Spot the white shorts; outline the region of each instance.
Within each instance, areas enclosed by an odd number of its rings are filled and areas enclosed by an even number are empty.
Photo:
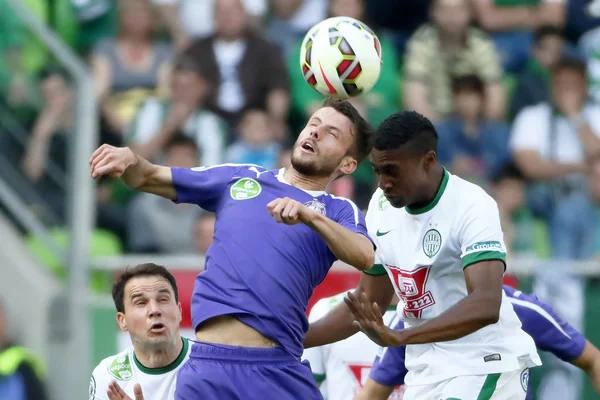
[[[524,368],[520,370],[498,374],[466,376],[461,376],[433,384],[429,385],[422,385],[408,386],[404,395],[404,400],[525,400],[529,381],[529,368]]]

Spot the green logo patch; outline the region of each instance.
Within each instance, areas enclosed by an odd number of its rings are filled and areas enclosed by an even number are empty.
[[[129,355],[125,355],[117,358],[113,361],[109,368],[109,373],[117,379],[125,381],[131,379],[133,375],[132,372],[132,368],[130,360]]]
[[[441,234],[435,229],[429,229],[425,234],[423,241],[423,250],[425,254],[430,258],[436,255],[439,251],[441,247],[442,241]]]
[[[498,241],[484,241],[482,242],[478,242],[469,246],[466,248],[466,252],[475,251],[492,251],[496,250],[503,251],[502,244]]]
[[[380,211],[382,211],[388,208],[390,205],[389,201],[387,199],[383,193],[382,192],[378,200],[378,207]]]
[[[261,185],[255,180],[251,178],[241,178],[231,186],[230,193],[231,197],[235,200],[242,200],[251,199],[257,197],[261,193],[262,189]]]

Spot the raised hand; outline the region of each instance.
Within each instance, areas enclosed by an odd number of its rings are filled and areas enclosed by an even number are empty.
[[[394,337],[394,330],[387,327],[384,323],[381,311],[376,303],[370,303],[364,291],[357,297],[350,292],[348,292],[344,300],[347,305],[355,317],[354,325],[361,331],[367,335],[372,341],[383,347],[400,345]]]
[[[116,178],[121,177],[127,168],[137,163],[137,158],[133,152],[127,147],[120,148],[104,144],[97,149],[92,155],[89,161],[92,178],[96,179],[105,176],[110,176]]]
[[[108,393],[109,400],[132,400],[114,380],[111,381],[107,390],[107,395]],[[144,399],[140,383],[134,385],[134,394],[135,400],[144,400]]]

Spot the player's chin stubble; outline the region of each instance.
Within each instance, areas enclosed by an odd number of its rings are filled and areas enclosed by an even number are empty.
[[[304,159],[296,154],[296,149],[293,150],[291,157],[291,164],[294,169],[299,173],[306,176],[313,177],[327,177],[331,175],[335,170],[335,168],[330,168],[326,165],[320,166],[317,160],[313,159]]]

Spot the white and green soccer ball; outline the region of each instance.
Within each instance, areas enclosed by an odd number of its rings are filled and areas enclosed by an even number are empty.
[[[361,21],[347,17],[333,17],[320,22],[311,28],[306,35],[303,41],[300,53],[300,65],[302,73],[307,84],[320,93],[329,97],[347,98],[357,96],[368,92],[376,83],[380,75],[382,60],[382,54],[379,39],[371,29]]]

